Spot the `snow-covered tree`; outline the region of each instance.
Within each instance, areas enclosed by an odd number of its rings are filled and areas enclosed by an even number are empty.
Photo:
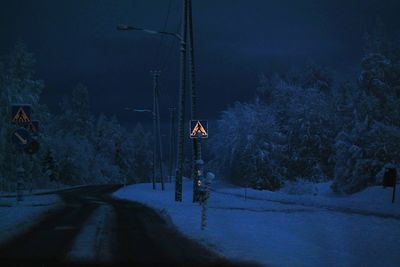
[[[355,91],[353,99],[353,128],[342,131],[336,138],[336,158],[334,190],[351,193],[361,190],[367,186],[377,182],[377,176],[388,163],[399,166],[400,162],[399,156],[400,152],[399,142],[400,124],[400,48],[389,44],[398,41],[389,41],[385,36],[382,23],[378,20],[377,25],[373,33],[367,36],[365,54],[361,62],[362,70],[359,80],[359,84]]]
[[[222,113],[222,117],[218,122],[218,131],[214,135],[211,147],[217,165],[221,166],[221,172],[227,179],[236,184],[250,186],[257,188],[265,188],[274,190],[280,187],[285,176],[285,168],[282,162],[282,154],[286,148],[282,144],[284,138],[277,127],[275,119],[270,109],[258,102],[249,104],[237,103],[232,107]]]
[[[274,114],[279,129],[286,137],[287,153],[285,153],[286,159],[285,165],[288,170],[288,175],[287,179],[292,179],[299,176],[309,179],[319,179],[319,176],[331,176],[333,171],[333,164],[332,159],[334,139],[340,128],[336,124],[338,120],[335,115],[335,107],[330,87],[323,89],[319,88],[316,83],[309,83],[307,88],[302,79],[280,78],[276,75],[268,82],[261,80],[261,86],[258,90],[260,99],[269,106],[270,112]]]
[[[89,106],[89,96],[87,88],[81,84],[78,84],[72,93],[71,104],[71,117],[74,127],[73,129],[75,133],[86,137],[91,126]]]
[[[32,54],[27,51],[22,43],[18,43],[15,48],[5,60],[0,60],[0,108],[0,120],[1,124],[0,133],[0,177],[6,177],[6,182],[12,185],[16,180],[16,168],[20,160],[23,166],[34,179],[35,183],[46,187],[52,179],[65,184],[105,183],[109,182],[118,183],[122,182],[126,179],[131,182],[139,180],[147,181],[151,173],[151,142],[150,135],[143,128],[137,127],[133,133],[128,133],[118,122],[115,118],[111,118],[101,115],[96,119],[90,113],[88,89],[80,84],[73,90],[72,94],[65,97],[60,106],[61,110],[60,114],[51,113],[44,104],[40,102],[40,94],[44,87],[42,82],[34,78],[34,59]],[[16,126],[11,124],[10,119],[11,104],[28,104],[32,105],[34,119],[39,119],[41,131],[38,138],[41,145],[41,149],[38,154],[27,159],[20,153],[10,141],[11,133]]]
[[[400,167],[400,144],[398,141],[400,137],[400,129],[397,127],[385,125],[381,123],[376,123],[370,124],[367,120],[357,123],[350,133],[342,132],[338,135],[336,143],[336,156],[335,179],[333,186],[333,190],[348,193],[353,193],[361,190],[369,185],[377,184],[379,181],[378,175],[388,163],[394,164]]]
[[[144,182],[148,182],[152,174],[152,164],[153,166],[152,157],[152,138],[151,133],[145,131],[145,130],[139,122],[134,129],[132,135],[131,134],[133,156],[130,165],[129,177],[134,177],[138,181]]]
[[[53,153],[49,148],[44,155],[42,162],[42,171],[44,174],[44,175],[48,177],[50,181],[53,181],[58,182],[58,168],[57,163],[53,155]]]
[[[0,120],[1,124],[0,133],[0,176],[6,177],[7,181],[12,182],[16,181],[16,168],[19,160],[25,169],[30,170],[31,163],[25,161],[21,161],[21,152],[16,149],[10,141],[10,137],[15,126],[11,124],[11,106],[14,104],[30,104],[36,112],[34,116],[41,114],[41,106],[39,103],[40,95],[43,88],[43,82],[34,78],[34,65],[35,61],[32,54],[28,52],[22,42],[18,42],[11,53],[7,56],[5,61],[0,64]],[[34,157],[33,161],[38,161]]]
[[[324,92],[330,92],[332,89],[333,83],[333,79],[328,71],[328,70],[313,62],[308,64],[307,68],[304,75],[303,74],[301,78],[301,86],[304,88],[309,88],[318,90]]]
[[[127,175],[128,169],[127,171],[128,161],[131,155],[125,155],[129,150],[129,146],[127,143],[129,140],[127,133],[117,121],[115,117],[109,119],[103,114],[98,117],[93,133],[92,131],[91,141],[97,154],[96,158],[100,156],[105,158],[107,163],[102,165],[98,165],[99,171],[103,176],[107,173],[110,173],[108,179],[117,182],[121,182]],[[107,172],[106,168],[110,169]]]

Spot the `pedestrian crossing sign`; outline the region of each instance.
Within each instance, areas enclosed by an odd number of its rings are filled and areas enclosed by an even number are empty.
[[[37,135],[39,132],[39,121],[37,120],[32,120],[31,122],[27,123],[25,127],[28,131],[29,132],[34,135]]]
[[[12,108],[12,117],[11,119],[12,123],[19,124],[25,124],[31,122],[31,106],[29,105],[13,105]]]
[[[208,138],[208,121],[206,120],[191,120],[190,123],[190,138]]]

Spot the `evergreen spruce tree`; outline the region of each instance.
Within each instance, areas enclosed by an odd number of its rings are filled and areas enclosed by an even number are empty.
[[[74,127],[74,133],[83,136],[87,136],[90,128],[90,121],[89,100],[89,96],[87,88],[79,83],[73,91],[71,101],[71,116]]]
[[[50,181],[58,181],[58,172],[57,165],[52,152],[50,149],[48,149],[45,154],[42,161],[42,172],[48,177]]]

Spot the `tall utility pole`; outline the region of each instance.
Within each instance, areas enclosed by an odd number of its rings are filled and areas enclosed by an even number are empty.
[[[185,93],[186,81],[186,63],[187,46],[188,44],[190,70],[191,116],[192,120],[197,119],[197,91],[195,85],[196,86],[194,46],[194,40],[192,16],[192,0],[183,0],[183,6],[181,42],[181,79],[179,99],[179,117],[178,152],[177,163],[175,201],[182,201],[182,182],[184,158],[184,120],[186,92]],[[193,202],[199,201],[199,176],[202,168],[203,162],[201,158],[201,144],[199,139],[193,139],[192,154],[192,167],[193,189]]]
[[[197,113],[197,93],[195,84],[196,80],[195,71],[195,66],[194,43],[193,25],[192,18],[192,0],[187,0],[187,12],[188,30],[189,50],[190,70],[191,106],[191,120],[199,119]],[[202,161],[201,156],[201,146],[200,139],[194,138],[192,146],[192,167],[193,189],[193,202],[199,202],[199,171],[202,166],[199,165]]]
[[[157,125],[158,145],[159,166],[160,176],[161,190],[164,191],[165,187],[164,183],[164,179],[163,166],[162,167],[163,161],[163,156],[161,134],[160,115],[159,100],[160,92],[158,84],[158,78],[160,74],[160,71],[158,71],[158,75],[156,77],[156,107]]]
[[[175,108],[171,107],[170,109],[169,107],[170,115],[170,136],[169,155],[169,160],[170,158],[169,165],[169,182],[171,182],[174,175],[175,159],[175,152],[176,140],[175,136],[176,132],[175,125]]]
[[[160,177],[159,177],[161,185],[161,189],[164,190],[164,181],[162,163],[162,147],[161,136],[160,123],[159,100],[159,92],[158,79],[160,75],[160,71],[152,71],[153,79],[153,137],[154,135],[153,142],[153,170],[155,175],[157,173],[156,170],[158,164],[159,173]],[[155,189],[155,180],[153,184],[153,189]],[[158,158],[158,163],[157,161]]]
[[[178,113],[178,123],[177,154],[177,158],[175,181],[175,200],[181,202],[182,200],[182,184],[184,164],[184,148],[185,132],[186,90],[187,58],[187,42],[190,46],[191,98],[191,118],[196,120],[197,112],[196,107],[197,97],[195,85],[194,51],[193,46],[193,33],[191,0],[182,0],[183,4],[182,13],[182,23],[181,34],[171,32],[150,30],[143,28],[121,24],[117,26],[117,30],[122,31],[129,31],[133,30],[137,31],[141,31],[148,34],[162,34],[172,36],[180,40],[180,83],[179,90]],[[194,184],[193,188],[194,192],[194,200],[197,200],[198,182],[197,184],[203,163],[201,159],[201,149],[199,140],[193,140],[193,168]],[[157,119],[155,114],[153,114],[153,121],[154,125],[157,125]],[[190,30],[189,34],[190,39],[188,43],[188,20],[190,24]],[[154,100],[154,104],[153,113],[155,113],[156,107],[156,100]],[[154,163],[153,176],[155,176],[155,158]],[[156,136],[155,129],[154,131],[154,136]],[[155,186],[153,182],[153,189]]]
[[[184,136],[185,114],[186,82],[186,57],[187,23],[187,0],[183,0],[182,17],[182,24],[180,48],[180,80],[178,108],[178,136],[177,159],[177,165],[175,183],[175,201],[182,202],[182,183],[184,164]]]
[[[151,71],[152,76],[153,74],[153,108],[152,110],[153,124],[153,170],[152,187],[154,191],[156,188],[156,160],[157,148],[157,144],[156,139],[157,141],[156,134],[157,123],[156,112],[156,99],[157,81],[158,77],[157,76],[157,72]]]

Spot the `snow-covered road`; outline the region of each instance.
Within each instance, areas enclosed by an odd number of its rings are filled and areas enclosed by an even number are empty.
[[[88,264],[108,264],[122,266],[237,266],[195,242],[183,236],[168,224],[153,210],[139,203],[135,203],[115,199],[109,196],[118,189],[121,185],[94,185],[63,191],[60,195],[64,204],[61,208],[49,213],[36,225],[0,246],[0,266],[11,264],[23,266],[27,265],[50,266],[56,265],[69,266],[80,266]],[[25,204],[30,211],[35,201],[27,198]],[[31,219],[26,212],[22,212],[21,218],[27,220]],[[11,222],[8,229],[13,230],[16,226]],[[15,215],[12,220],[16,219]]]
[[[315,196],[293,196],[280,192],[276,193],[252,190],[247,190],[247,199],[243,199],[243,189],[218,187],[211,195],[208,212],[208,225],[205,231],[200,231],[200,205],[191,203],[191,182],[184,181],[183,203],[176,203],[173,199],[173,185],[168,183],[165,192],[153,191],[150,184],[133,185],[119,190],[113,195],[118,198],[139,201],[156,209],[183,233],[233,260],[255,261],[270,266],[399,266],[400,254],[395,252],[400,250],[400,221],[397,217],[389,218],[365,214],[372,212],[398,216],[398,204],[388,205],[386,200],[373,199],[375,193],[365,192],[370,196],[358,195],[345,198],[319,194]],[[344,212],[346,206],[351,209]],[[351,208],[358,212],[352,213]]]

